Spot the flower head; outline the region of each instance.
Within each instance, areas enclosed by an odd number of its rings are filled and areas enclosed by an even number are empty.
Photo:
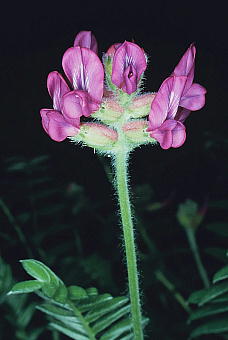
[[[117,48],[115,52],[113,57],[112,70],[112,81],[117,87],[121,89],[128,94],[131,94],[137,90],[137,86],[139,82],[143,72],[145,71],[147,64],[145,55],[142,49],[137,45],[133,43],[125,41],[122,45]]]

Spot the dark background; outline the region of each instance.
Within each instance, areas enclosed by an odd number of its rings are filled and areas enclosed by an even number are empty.
[[[205,108],[191,114],[186,123],[187,129],[187,140],[183,147],[177,150],[162,151],[159,147],[145,147],[135,153],[133,157],[134,166],[133,179],[139,182],[148,180],[162,185],[158,191],[167,195],[172,186],[181,186],[181,190],[184,195],[209,195],[211,188],[219,196],[218,181],[222,181],[220,189],[224,190],[224,184],[220,177],[225,156],[224,143],[218,143],[216,151],[207,148],[214,142],[226,135],[227,127],[227,66],[227,29],[226,8],[220,0],[217,5],[204,1],[179,2],[161,1],[134,5],[97,2],[92,3],[82,2],[75,2],[60,6],[56,3],[48,2],[44,5],[35,3],[6,4],[7,11],[3,15],[1,23],[2,28],[1,43],[1,76],[2,86],[1,107],[2,115],[1,132],[2,158],[17,154],[31,155],[47,153],[52,156],[53,167],[58,171],[60,176],[70,176],[96,193],[103,182],[103,174],[91,149],[80,150],[65,142],[59,144],[50,140],[42,129],[39,112],[41,108],[49,108],[52,104],[46,89],[46,79],[49,72],[55,70],[61,71],[61,61],[64,51],[73,44],[75,35],[82,30],[92,30],[98,40],[100,57],[112,43],[132,39],[144,48],[149,57],[149,63],[146,73],[147,80],[145,86],[145,91],[156,91],[162,82],[170,73],[191,42],[195,42],[197,49],[195,81],[206,87],[208,91]],[[154,165],[163,163],[162,169]]]
[[[179,2],[171,1],[129,3],[99,2],[76,2],[70,3],[35,3],[5,4],[5,10],[2,14],[1,27],[1,136],[1,177],[2,195],[16,216],[19,212],[22,192],[16,188],[22,177],[15,175],[7,175],[5,161],[13,156],[24,156],[27,160],[44,154],[49,156],[48,165],[49,171],[58,184],[66,187],[73,182],[84,188],[85,194],[91,204],[99,203],[96,214],[100,216],[100,220],[108,221],[108,230],[101,226],[98,218],[94,218],[93,212],[89,216],[89,204],[87,207],[85,220],[82,224],[81,237],[84,238],[85,256],[95,252],[113,262],[112,270],[115,282],[110,288],[116,294],[125,293],[125,281],[120,258],[116,259],[115,254],[120,242],[115,200],[112,196],[113,190],[104,171],[103,162],[94,153],[92,149],[75,147],[67,141],[57,143],[51,140],[42,128],[39,112],[40,108],[50,108],[52,104],[46,89],[46,79],[49,72],[56,70],[61,71],[61,59],[66,49],[72,45],[76,34],[82,30],[92,30],[98,41],[100,58],[112,43],[133,40],[143,48],[149,57],[149,64],[145,74],[147,79],[145,86],[145,91],[157,91],[163,80],[170,74],[190,43],[195,42],[197,50],[195,80],[207,89],[206,105],[203,109],[192,113],[186,121],[187,140],[181,148],[164,151],[159,146],[153,147],[147,146],[135,151],[131,159],[130,175],[137,211],[137,198],[142,203],[147,193],[148,185],[152,192],[152,202],[169,202],[167,209],[154,214],[148,211],[142,214],[145,224],[152,227],[148,231],[151,238],[155,238],[157,246],[161,252],[168,247],[171,253],[178,247],[186,248],[185,237],[174,219],[178,204],[189,198],[195,200],[199,205],[225,199],[227,192],[227,59],[228,55],[227,38],[227,12],[224,3],[219,1],[211,3],[204,1]],[[201,288],[200,279],[188,272],[186,265],[194,266],[189,254],[179,257],[168,256],[164,260],[174,278],[187,275],[185,295],[189,294],[193,286],[197,289]],[[17,260],[28,256],[22,247],[2,243],[1,254],[14,268],[14,273],[20,276]],[[47,252],[56,243],[61,243],[72,236],[68,233],[54,235],[45,240],[43,245]],[[200,231],[199,239],[201,247],[214,246],[213,235]],[[226,218],[224,211],[209,211],[207,217],[210,223],[220,218],[223,222]],[[217,261],[205,256],[204,260],[211,274],[220,267]],[[149,301],[154,298],[159,311],[161,301],[156,301],[156,295],[151,297],[149,292],[147,303],[148,313],[152,313]],[[109,287],[94,277],[91,282],[106,291]],[[149,275],[154,263],[148,262],[143,268],[145,275]],[[174,338],[178,338],[179,333],[166,322]],[[58,259],[54,261],[48,260],[60,274]],[[147,250],[139,238],[139,249],[143,252]],[[145,283],[145,297],[148,292],[151,282]],[[81,215],[76,224],[78,228],[84,217]],[[38,251],[34,249],[34,256],[39,259]],[[163,327],[163,321],[158,318],[157,322]],[[83,285],[83,279],[78,276],[79,283]],[[216,246],[226,246],[219,241]],[[66,224],[70,216],[64,216]],[[25,232],[29,240],[29,228]],[[73,257],[73,251],[69,250],[69,254]],[[166,310],[161,308],[160,315]],[[109,218],[112,213],[116,216]],[[85,281],[90,282],[87,276]],[[137,194],[138,187],[141,191]]]

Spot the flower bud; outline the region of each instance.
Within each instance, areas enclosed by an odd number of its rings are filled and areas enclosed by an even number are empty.
[[[150,111],[151,105],[152,102],[156,95],[151,93],[135,97],[132,102],[128,108],[128,112],[130,113],[130,117],[135,118],[139,118],[144,117],[148,115]]]
[[[190,228],[194,230],[196,230],[201,223],[203,219],[204,215],[201,210],[198,209],[198,204],[192,200],[188,199],[184,203],[179,205],[177,213],[177,218],[180,224],[185,228]]]
[[[104,100],[99,110],[93,114],[93,117],[107,124],[112,124],[116,122],[117,122],[124,112],[124,110],[118,103],[118,102],[111,98],[106,98],[108,99]]]
[[[126,123],[122,128],[127,138],[131,143],[136,144],[144,144],[152,141],[149,135],[146,131],[148,127],[148,122],[145,120],[136,120]]]
[[[81,142],[85,143],[85,144],[98,150],[108,150],[114,145],[118,138],[117,132],[114,130],[102,124],[92,123],[82,123],[80,127],[80,133],[78,134],[78,138],[76,137],[77,141],[79,138]],[[75,138],[71,138],[72,140]]]

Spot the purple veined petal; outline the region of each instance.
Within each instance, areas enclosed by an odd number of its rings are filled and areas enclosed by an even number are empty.
[[[62,63],[64,71],[72,85],[75,90],[80,90],[87,91],[90,95],[94,101],[100,102],[103,95],[104,79],[104,71],[103,66],[100,60],[96,54],[92,51],[86,48],[81,48],[77,46],[68,49],[65,53],[63,57]]]
[[[175,117],[178,109],[180,100],[186,81],[187,77],[184,76],[182,77],[171,76],[164,80],[151,105],[151,110],[149,114],[149,131],[154,130],[160,127],[163,122],[167,119],[171,119]]]
[[[176,113],[175,120],[176,120],[182,123],[184,122],[191,112],[192,111],[187,109],[180,107],[178,109],[177,115]]]
[[[176,127],[172,130],[172,146],[173,148],[177,148],[183,145],[186,139],[186,132],[185,127],[181,122],[177,121]]]
[[[169,91],[169,108],[167,116],[167,119],[174,119],[181,101],[182,95],[186,85],[187,77],[185,76],[172,76],[173,80],[168,82],[167,83],[167,89],[165,90]]]
[[[180,103],[180,107],[181,106],[192,111],[195,111],[201,109],[205,104],[205,99],[206,89],[202,86],[198,84],[194,83],[184,95],[181,99]]]
[[[173,75],[178,76],[186,76],[188,77],[185,88],[187,90],[190,88],[193,82],[194,77],[195,61],[196,49],[193,43],[190,46],[184,54],[178,64],[175,68],[173,72]]]
[[[130,94],[136,91],[137,89],[137,73],[133,65],[129,65],[124,72],[123,76],[124,80],[124,86],[123,84],[122,90],[127,93]]]
[[[88,93],[84,91],[79,90],[75,90],[66,94],[62,99],[62,111],[65,118],[70,119],[79,119],[83,115],[86,117],[90,116],[93,112],[97,111],[99,107],[99,104],[93,101]]]
[[[70,91],[70,90],[67,84],[63,78],[57,71],[52,71],[54,72],[49,73],[47,80],[47,85],[48,91],[50,95],[53,100],[53,108],[58,111],[60,110],[61,104],[61,99],[64,94]]]
[[[79,130],[79,125],[78,123],[78,127],[72,125],[65,120],[61,113],[55,110],[42,109],[40,112],[42,119],[42,124],[44,128],[44,129],[50,137],[54,140],[58,142],[60,142],[67,138],[69,136],[73,136],[77,134]]]
[[[137,45],[133,43],[125,41],[121,46],[117,48],[113,57],[112,72],[112,81],[116,86],[129,94],[133,93],[137,88],[138,83],[140,80],[142,73],[145,71],[147,64],[145,55],[142,49]],[[127,86],[126,79],[129,79]],[[131,86],[129,88],[129,83],[131,83]],[[131,93],[130,88],[132,88]],[[125,73],[128,72],[128,74]]]
[[[77,46],[84,47],[90,49],[97,54],[98,54],[98,46],[97,41],[95,37],[92,33],[91,31],[80,31],[76,36],[74,42],[74,47]]]

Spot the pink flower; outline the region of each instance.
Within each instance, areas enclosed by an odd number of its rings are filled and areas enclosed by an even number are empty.
[[[133,43],[125,41],[121,46],[117,47],[113,57],[112,72],[112,81],[118,88],[122,89],[125,93],[131,94],[137,90],[137,86],[139,82],[142,75],[146,68],[146,58],[144,53],[142,49],[137,45]],[[113,51],[109,52],[113,54]]]
[[[91,31],[80,31],[76,36],[74,42],[74,47],[78,46],[87,48],[91,50],[97,54],[98,52],[98,46],[97,41],[95,37],[92,33]]]
[[[87,92],[90,96],[92,101],[99,105],[101,101],[103,94],[104,70],[101,62],[97,55],[91,50],[86,48],[76,47],[68,48],[63,57],[62,64],[64,71],[70,82],[74,90],[82,90]]]
[[[81,116],[89,116],[98,109],[103,95],[103,89],[104,71],[101,62],[96,54],[91,50],[77,46],[68,49],[64,54],[62,62],[65,73],[68,78],[71,85],[72,91],[58,72],[49,73],[47,85],[50,95],[53,100],[53,104],[54,110],[42,109],[41,111],[42,123],[45,130],[50,136],[53,139],[57,141],[63,141],[66,137],[75,135],[79,130]]]
[[[42,118],[42,124],[44,129],[49,135],[52,139],[59,142],[63,140],[68,136],[76,135],[79,130],[80,118],[72,120],[73,119],[68,119],[63,116],[61,112],[61,104],[62,98],[69,90],[68,86],[62,77],[58,72],[55,71],[50,73],[47,80],[47,84],[48,90],[50,95],[53,100],[53,109],[41,109],[40,113]]]
[[[205,105],[205,95],[206,91],[205,88],[198,84],[193,83],[194,73],[195,49],[194,45],[191,45],[182,58],[174,70],[171,76],[166,79],[162,84],[151,105],[151,109],[149,115],[149,126],[148,131],[150,132],[150,136],[158,141],[163,149],[167,149],[171,147],[178,148],[185,142],[186,136],[185,127],[183,123],[190,113],[192,111],[200,110]]]

